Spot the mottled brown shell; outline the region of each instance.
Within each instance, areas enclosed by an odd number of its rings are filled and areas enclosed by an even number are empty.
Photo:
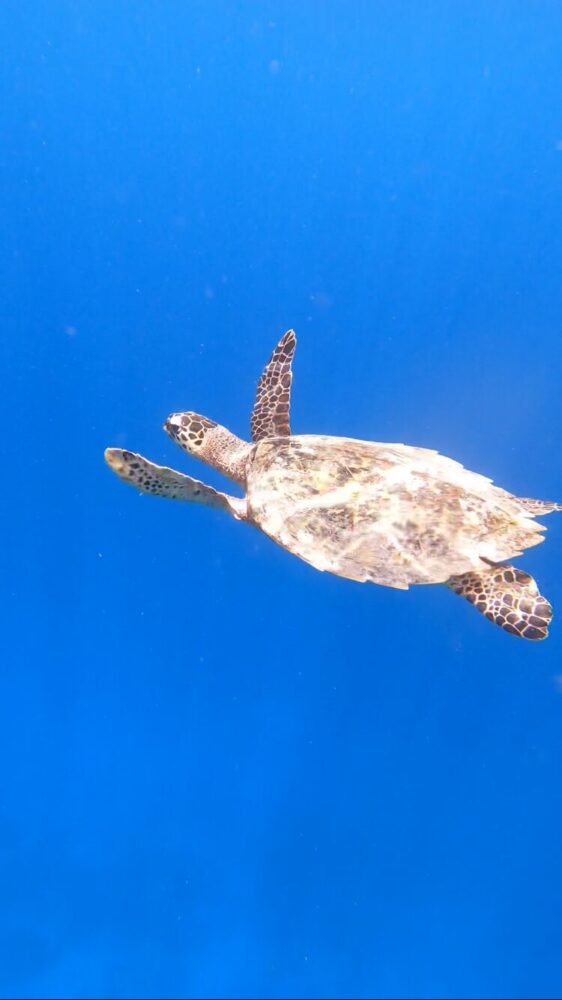
[[[519,555],[521,551],[542,541],[542,527],[516,497],[493,485],[492,481],[433,451],[399,444],[389,444],[315,435],[304,435],[257,442],[251,461],[247,487],[249,517],[272,539],[316,568],[359,581],[369,581],[406,590],[410,584],[446,582],[451,576],[482,568],[482,559],[497,562]]]

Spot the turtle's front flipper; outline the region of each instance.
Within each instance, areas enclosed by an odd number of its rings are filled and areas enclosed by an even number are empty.
[[[253,441],[258,441],[263,439],[290,435],[289,411],[292,376],[292,361],[296,343],[296,337],[293,330],[288,330],[283,336],[272,354],[258,382],[256,398],[251,418],[251,432]]]
[[[447,585],[458,594],[464,597],[491,621],[511,633],[526,639],[535,640],[545,639],[548,634],[548,626],[552,617],[552,608],[546,599],[540,594],[535,580],[529,575],[510,565],[493,565],[487,568],[452,577],[447,581]]]
[[[230,497],[195,479],[182,474],[172,469],[154,464],[138,454],[117,448],[108,448],[105,452],[105,459],[110,468],[125,482],[148,494],[176,500],[201,503],[208,506],[223,509],[238,519],[245,519],[246,501],[235,497]]]

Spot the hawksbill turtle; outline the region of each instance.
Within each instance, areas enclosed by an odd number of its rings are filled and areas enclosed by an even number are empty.
[[[316,568],[348,579],[406,590],[410,584],[443,583],[505,631],[532,641],[546,638],[553,611],[530,575],[506,562],[543,539],[544,526],[534,518],[562,508],[562,504],[518,497],[492,484],[491,480],[432,450],[395,443],[380,443],[336,436],[291,434],[289,416],[295,333],[289,329],[276,346],[260,378],[251,419],[251,444],[209,418],[190,411],[170,414],[163,428],[181,448],[219,470],[245,490],[245,498],[231,496],[170,468],[159,466],[128,450],[109,448],[104,452],[108,465],[123,481],[148,494],[218,507],[237,519],[255,525],[278,544]]]

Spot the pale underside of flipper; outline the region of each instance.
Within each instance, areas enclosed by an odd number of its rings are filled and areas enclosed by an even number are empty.
[[[246,502],[242,499],[229,496],[216,490],[204,483],[170,468],[158,465],[151,462],[139,454],[116,448],[108,448],[105,452],[106,462],[121,480],[135,487],[143,493],[186,502],[193,502],[224,510],[240,520],[245,517]]]
[[[531,576],[511,565],[493,565],[480,570],[452,577],[447,581],[447,585],[456,593],[466,598],[471,604],[491,621],[510,633],[529,640],[540,640],[548,637],[548,627],[552,617],[552,608],[548,601],[540,594],[536,582]]]
[[[292,375],[292,361],[296,344],[296,336],[292,329],[284,334],[272,354],[258,382],[256,398],[251,418],[251,433],[253,441],[291,435],[289,418]]]

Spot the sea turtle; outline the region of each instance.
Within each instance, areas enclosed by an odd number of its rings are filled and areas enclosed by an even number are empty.
[[[443,583],[467,600],[490,620],[514,635],[533,640],[546,638],[553,610],[530,575],[504,562],[543,540],[544,527],[533,518],[562,508],[562,504],[517,497],[493,485],[489,479],[432,450],[400,444],[380,443],[323,435],[291,435],[289,419],[292,361],[297,340],[291,329],[281,338],[260,378],[251,419],[251,444],[212,420],[193,412],[172,413],[163,427],[181,448],[219,470],[245,490],[245,498],[230,496],[168,467],[161,467],[128,450],[108,448],[105,453],[106,462],[119,477],[145,493],[217,507],[260,528],[268,537],[316,568],[356,581],[367,581],[405,590],[410,584]]]

